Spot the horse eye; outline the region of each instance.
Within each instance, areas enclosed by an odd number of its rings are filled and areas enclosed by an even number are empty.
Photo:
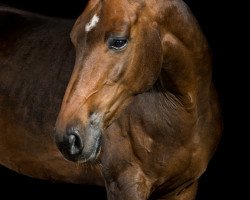
[[[108,46],[110,49],[117,50],[121,50],[125,48],[127,46],[128,40],[127,38],[109,38],[108,41]]]

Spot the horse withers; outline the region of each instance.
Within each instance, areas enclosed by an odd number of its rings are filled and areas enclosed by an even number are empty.
[[[67,38],[72,22],[32,16],[25,14],[15,14],[23,26],[16,25],[19,35],[7,22],[4,42],[0,49],[1,79],[1,114],[1,140],[0,147],[1,163],[8,167],[36,177],[102,185],[106,187],[108,199],[149,199],[190,200],[195,198],[199,178],[203,173],[217,146],[221,131],[221,120],[215,91],[212,84],[211,59],[207,43],[196,21],[187,7],[182,1],[126,0],[90,0],[82,15],[77,19],[71,32],[71,39],[76,51],[75,56]],[[68,83],[56,124],[55,142],[65,159],[58,153],[49,135],[53,134],[53,126],[67,81]],[[69,81],[70,65],[75,57],[75,66]],[[13,148],[11,152],[7,152],[14,144],[17,149]],[[15,79],[17,73],[19,78]]]

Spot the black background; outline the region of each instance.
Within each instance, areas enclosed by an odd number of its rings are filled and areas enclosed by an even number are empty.
[[[247,89],[243,89],[247,84],[246,74],[244,69],[248,67],[243,61],[246,56],[243,54],[250,50],[244,50],[245,43],[244,28],[245,27],[243,5],[239,5],[234,2],[223,0],[185,0],[193,12],[201,26],[207,38],[213,53],[214,71],[214,81],[219,94],[221,104],[224,123],[223,137],[215,155],[209,164],[207,171],[201,178],[197,200],[240,199],[248,192],[244,188],[248,183],[244,184],[240,181],[246,179],[245,167],[248,156],[243,156],[247,151],[247,146],[245,136],[250,131],[244,130],[244,124],[247,124],[247,120],[248,116],[243,116],[242,113],[247,113],[247,101],[246,97]],[[20,197],[41,197],[48,198],[52,196],[64,199],[68,198],[95,199],[105,199],[105,190],[98,187],[64,184],[52,183],[34,179],[20,175],[0,166],[0,194],[9,196],[16,195]],[[82,12],[87,1],[82,0],[68,1],[53,0],[49,1],[39,0],[0,0],[1,3],[43,14],[52,16],[68,18],[76,18]]]

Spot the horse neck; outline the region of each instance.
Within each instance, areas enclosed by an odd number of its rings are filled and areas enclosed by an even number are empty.
[[[162,40],[163,58],[162,70],[156,85],[155,88],[160,89],[164,95],[171,94],[181,101],[184,106],[191,107],[203,99],[209,96],[209,92],[211,88],[211,77],[212,71],[210,51],[206,40],[196,20],[187,6],[181,1],[178,0],[174,1],[170,1],[160,8],[159,11],[164,17],[157,19],[160,26],[160,35]]]
[[[198,57],[192,55],[192,53],[186,53],[191,56],[185,56],[180,55],[184,52],[177,52],[174,56],[172,61],[167,59],[162,66],[162,70],[158,79],[153,87],[155,89],[161,92],[163,96],[170,95],[174,96],[186,107],[192,107],[203,99],[205,98],[208,99],[210,94],[210,90],[213,88],[212,81],[211,62],[208,54],[206,57],[204,54],[204,59],[195,59]],[[186,50],[181,48],[176,50],[178,51]]]

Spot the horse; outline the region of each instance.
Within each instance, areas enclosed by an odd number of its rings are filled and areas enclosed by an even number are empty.
[[[222,123],[217,95],[212,80],[212,67],[211,54],[206,40],[198,24],[187,5],[182,0],[120,0],[90,0],[86,8],[76,21],[51,18],[4,7],[0,8],[1,33],[0,54],[0,163],[8,168],[33,177],[75,183],[100,185],[106,188],[108,199],[140,200],[151,199],[186,200],[195,199],[199,179],[204,172],[218,145],[221,135]]]

